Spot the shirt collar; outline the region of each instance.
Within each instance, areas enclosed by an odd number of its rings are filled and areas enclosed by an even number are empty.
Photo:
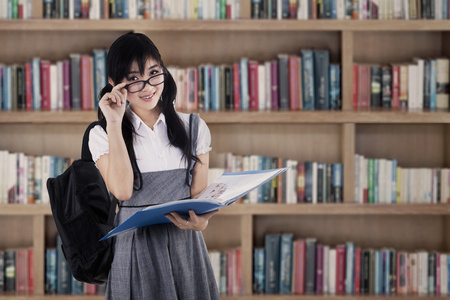
[[[131,118],[131,122],[135,130],[137,131],[143,123],[145,126],[145,124],[137,114],[132,110],[130,106],[127,107],[127,112]],[[161,112],[156,122],[154,127],[155,127],[162,122],[165,126],[166,124],[166,120],[165,115]]]

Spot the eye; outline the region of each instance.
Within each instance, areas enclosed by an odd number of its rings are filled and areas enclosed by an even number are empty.
[[[161,70],[159,69],[155,69],[150,71],[150,76],[153,76],[161,73]]]
[[[135,81],[139,80],[139,78],[135,76],[131,76],[126,79],[129,81]]]

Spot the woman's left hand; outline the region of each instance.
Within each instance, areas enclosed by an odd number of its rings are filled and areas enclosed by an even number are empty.
[[[174,212],[165,215],[171,222],[181,229],[187,229],[197,231],[201,231],[207,228],[209,219],[219,211],[219,210],[212,211],[204,214],[198,215],[193,210],[189,210],[189,218],[182,218],[178,213]]]

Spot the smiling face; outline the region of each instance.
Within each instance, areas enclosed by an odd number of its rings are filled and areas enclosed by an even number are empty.
[[[152,86],[147,82],[142,90],[132,93],[128,91],[127,98],[130,103],[132,109],[139,115],[142,113],[148,113],[148,111],[156,110],[155,112],[159,114],[159,107],[157,107],[158,102],[161,97],[162,93],[164,89],[164,82],[155,86]],[[147,81],[150,77],[154,76],[163,72],[162,68],[156,62],[156,61],[150,58],[146,62],[143,74],[140,73],[138,64],[135,60],[132,64],[130,70],[122,82],[126,82],[128,84],[139,81]]]

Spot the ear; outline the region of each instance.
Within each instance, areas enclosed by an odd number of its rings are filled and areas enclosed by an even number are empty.
[[[111,78],[108,78],[108,83],[112,85],[113,87],[114,85],[114,83]]]

